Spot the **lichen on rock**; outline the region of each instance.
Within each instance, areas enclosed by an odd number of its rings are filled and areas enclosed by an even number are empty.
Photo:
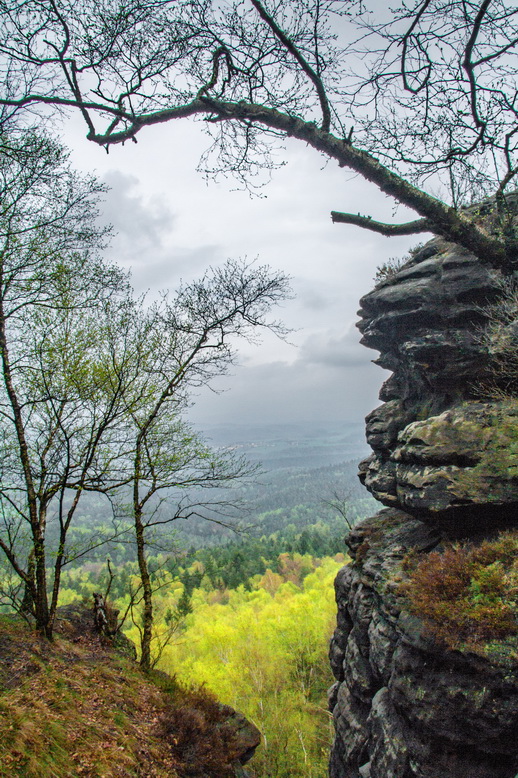
[[[504,402],[464,403],[437,416],[409,424],[400,432],[391,457],[396,464],[396,487],[399,502],[405,509],[419,514],[424,520],[429,513],[440,521],[455,511],[457,521],[462,521],[462,513],[468,516],[476,514],[486,526],[495,516],[495,507],[501,507],[496,519],[500,525],[507,516],[511,522],[518,507],[518,400],[511,399]]]

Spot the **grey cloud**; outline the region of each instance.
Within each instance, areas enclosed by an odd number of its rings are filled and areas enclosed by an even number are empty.
[[[175,288],[181,279],[190,280],[201,273],[212,263],[217,264],[220,260],[219,247],[215,245],[202,245],[195,248],[184,248],[175,244],[175,215],[158,194],[146,201],[138,191],[140,182],[137,177],[113,170],[105,173],[103,180],[109,187],[103,206],[103,220],[112,224],[115,232],[109,251],[109,257],[132,271],[132,284],[138,292],[150,290],[154,291]]]
[[[330,367],[344,369],[365,365],[369,359],[368,352],[359,342],[360,336],[356,327],[352,324],[343,335],[332,331],[316,333],[309,336],[301,347],[299,360],[310,365],[323,365]]]
[[[322,291],[308,290],[299,295],[299,300],[302,307],[314,311],[322,311],[327,309],[331,303],[329,299]]]
[[[188,250],[172,249],[148,254],[132,263],[132,274],[133,284],[136,289],[142,291],[149,289],[154,290],[163,290],[168,289],[173,290],[178,287],[180,281],[189,281],[196,277],[200,276],[209,265],[220,263],[220,254],[217,246],[205,246],[197,249]]]
[[[322,159],[296,141],[288,141],[286,159],[294,163],[276,172],[266,199],[250,200],[246,193],[230,192],[223,186],[206,186],[194,172],[199,151],[206,147],[194,124],[174,123],[155,127],[140,144],[114,148],[109,157],[83,140],[83,127],[78,125],[71,137],[84,170],[98,169],[112,188],[105,202],[105,216],[119,232],[109,257],[133,270],[135,284],[139,290],[176,287],[181,278],[188,281],[202,273],[209,264],[217,265],[228,256],[259,255],[259,262],[282,268],[293,275],[296,297],[277,313],[294,331],[293,340],[303,341],[298,358],[291,363],[272,360],[294,359],[274,346],[219,382],[219,386],[230,390],[219,395],[201,391],[191,412],[202,421],[270,421],[328,419],[358,420],[378,404],[377,393],[386,373],[369,363],[377,354],[358,345],[358,333],[349,323],[354,319],[359,297],[371,288],[375,268],[389,256],[403,254],[413,239],[387,238],[344,225],[332,225],[329,216],[331,209],[362,211],[382,221],[391,221],[393,202],[360,178],[344,187],[344,171],[331,163],[322,174]],[[183,150],[175,156],[166,151],[172,145]],[[262,357],[267,364],[256,365]]]
[[[219,379],[214,388],[224,390],[219,395],[204,389],[195,399],[189,415],[197,424],[254,422],[275,423],[304,420],[309,421],[321,421],[333,419],[345,421],[358,421],[379,404],[377,397],[380,386],[386,375],[367,360],[363,364],[338,371],[334,366],[310,364],[300,360],[292,364],[284,363],[273,363],[250,367],[241,365],[233,375]]]
[[[141,195],[132,193],[138,188],[140,182],[137,177],[113,170],[108,172],[104,176],[104,182],[109,186],[109,190],[105,197],[103,212],[104,218],[112,223],[118,235],[118,240],[128,245],[124,246],[133,254],[138,247],[146,246],[158,248],[162,245],[163,239],[172,229],[175,217],[169,208],[161,199],[159,195],[154,196],[145,203]]]

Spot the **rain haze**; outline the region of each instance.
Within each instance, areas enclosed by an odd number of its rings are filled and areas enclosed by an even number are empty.
[[[361,346],[356,326],[359,298],[371,289],[376,268],[390,257],[401,257],[416,243],[416,238],[386,238],[351,226],[331,224],[331,209],[357,212],[388,221],[396,215],[396,204],[367,182],[348,173],[299,141],[289,141],[277,159],[283,163],[255,196],[238,188],[234,180],[208,181],[195,169],[209,141],[200,122],[182,121],[143,130],[137,144],[111,147],[109,155],[85,139],[84,127],[77,116],[65,125],[65,141],[72,151],[72,161],[79,170],[94,173],[110,186],[102,207],[102,219],[113,224],[116,233],[108,256],[131,271],[134,288],[151,296],[164,289],[174,290],[181,281],[190,281],[229,258],[246,258],[291,275],[293,296],[272,314],[292,330],[286,343],[266,332],[259,345],[239,344],[237,365],[212,385],[216,391],[199,391],[189,415],[196,424],[256,423],[357,422],[378,404],[377,393],[387,373],[370,363],[378,354]],[[404,220],[408,213],[398,206],[396,218]]]

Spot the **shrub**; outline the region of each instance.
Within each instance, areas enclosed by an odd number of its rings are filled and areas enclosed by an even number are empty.
[[[409,261],[417,256],[423,247],[422,242],[410,249],[408,255],[401,257],[403,258],[391,257],[377,268],[374,279],[376,287],[386,281],[390,281],[401,269]]]
[[[202,687],[197,689],[179,689],[174,693],[171,707],[162,720],[164,734],[170,744],[173,756],[177,765],[177,772],[184,778],[232,778],[235,774],[231,766],[238,756],[236,730],[227,722],[231,709],[219,703],[211,693]]]
[[[414,555],[408,557],[405,566],[409,578],[401,585],[401,591],[407,597],[409,610],[424,620],[429,630],[436,638],[452,648],[457,648],[463,644],[473,650],[483,650],[485,643],[518,635],[518,531],[502,533],[495,541],[488,540],[477,546],[467,544],[448,547],[444,551],[430,553],[420,560]]]
[[[409,259],[410,257],[406,256],[402,258],[391,257],[377,268],[374,278],[375,285],[377,286],[384,282],[392,279]]]

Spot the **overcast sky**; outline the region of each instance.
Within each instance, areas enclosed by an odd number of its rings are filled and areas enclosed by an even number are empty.
[[[233,180],[207,184],[196,168],[200,155],[209,142],[198,123],[184,120],[142,130],[136,144],[112,147],[109,154],[85,139],[84,127],[77,116],[65,126],[65,142],[71,147],[73,164],[82,171],[94,172],[111,187],[103,205],[104,218],[113,224],[118,234],[112,244],[111,257],[132,271],[134,287],[139,291],[175,288],[181,279],[188,281],[229,258],[248,257],[290,274],[295,297],[275,313],[294,331],[287,344],[267,335],[260,346],[241,348],[238,367],[215,385],[223,393],[201,392],[190,414],[195,423],[241,422],[360,421],[376,404],[379,387],[388,374],[370,363],[378,354],[360,346],[356,323],[359,298],[372,288],[376,267],[390,257],[404,255],[417,238],[386,238],[346,225],[332,225],[330,210],[360,212],[381,220],[405,220],[408,213],[372,186],[323,158],[299,141],[289,141],[284,157],[287,164],[275,172],[259,198],[237,190]]]

